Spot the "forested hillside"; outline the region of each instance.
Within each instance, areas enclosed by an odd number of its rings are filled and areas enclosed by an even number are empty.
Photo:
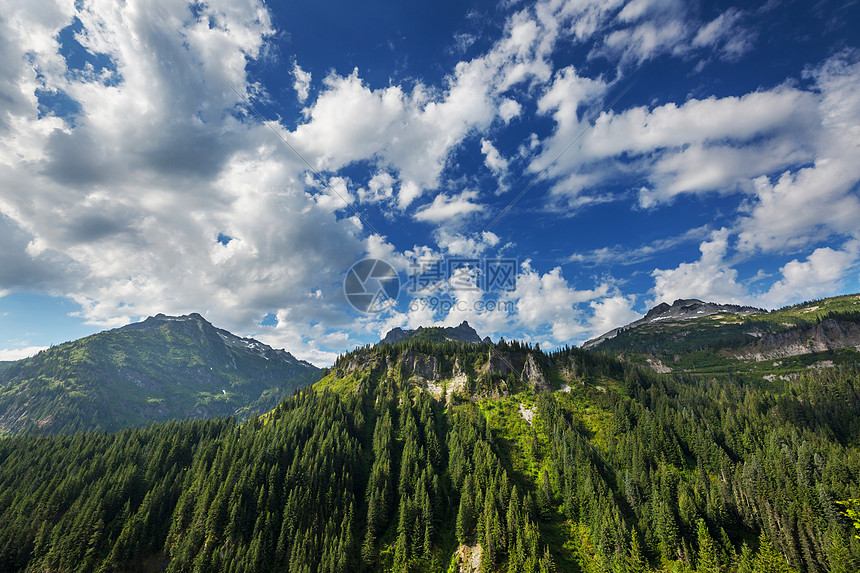
[[[71,433],[77,431],[116,431],[157,421],[236,415],[244,417],[253,412],[264,412],[273,408],[298,388],[318,380],[320,370],[282,350],[276,350],[254,340],[241,338],[214,326],[197,313],[180,317],[157,315],[146,320],[53,347],[33,357],[0,365],[0,435],[24,432],[53,433]]]
[[[586,344],[591,349],[616,354],[628,360],[661,372],[676,372],[709,378],[716,375],[737,374],[745,376],[749,382],[760,382],[769,378],[792,377],[810,368],[854,364],[860,357],[860,293],[807,302],[767,312],[748,313],[749,308],[738,306],[740,314],[727,311],[698,316],[694,313],[683,315],[683,308],[667,307],[668,311],[612,331]]]
[[[341,358],[318,389],[297,393],[267,415],[239,425],[233,420],[176,422],[116,433],[50,437],[22,436],[0,440],[0,571],[456,571],[458,565],[489,571],[741,571],[852,572],[860,562],[860,547],[836,501],[860,497],[860,374],[855,367],[812,372],[777,389],[756,388],[727,379],[706,382],[645,372],[608,356],[572,349],[546,354],[525,344],[505,343],[491,347],[420,342],[365,348]],[[470,386],[434,400],[427,379],[406,367],[436,360],[442,379],[460,369]],[[545,391],[516,374],[496,371],[505,362],[513,367],[536,362],[547,375]]]

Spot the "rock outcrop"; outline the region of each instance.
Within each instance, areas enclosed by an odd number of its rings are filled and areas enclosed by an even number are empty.
[[[759,361],[823,352],[852,347],[860,351],[860,324],[852,322],[827,319],[812,327],[794,329],[774,334],[766,334],[753,344],[735,353],[735,357],[743,359],[752,359]]]
[[[439,362],[437,358],[418,353],[411,349],[407,349],[401,356],[402,366],[409,372],[426,380],[435,381],[440,379]]]
[[[540,369],[535,360],[533,354],[528,354],[521,375],[521,379],[529,385],[537,390],[549,390],[549,385],[543,373]]]
[[[489,350],[488,355],[487,370],[489,375],[499,375],[504,376],[513,371],[514,369],[508,358],[491,347]]]

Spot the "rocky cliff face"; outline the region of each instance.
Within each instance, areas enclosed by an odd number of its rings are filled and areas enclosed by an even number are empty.
[[[452,365],[443,366],[444,357],[419,351],[414,348],[406,348],[392,354],[371,351],[352,355],[349,359],[339,364],[334,372],[335,377],[340,378],[356,373],[382,378],[400,376],[410,380],[417,386],[429,392],[438,399],[445,397],[450,401],[454,394],[462,396],[472,392],[477,396],[506,396],[511,390],[508,386],[512,375],[519,388],[527,386],[538,391],[550,391],[550,386],[546,373],[534,353],[527,351],[500,350],[492,345],[486,349],[485,359],[479,359],[474,363],[462,363],[460,356],[455,357]],[[494,380],[490,388],[481,385],[490,380]]]
[[[525,382],[530,386],[538,390],[548,390],[549,386],[546,378],[544,374],[538,366],[534,358],[533,354],[528,354],[527,358],[520,377]]]
[[[408,349],[402,354],[401,359],[403,366],[412,374],[431,381],[436,381],[441,379],[439,368],[439,360],[434,356],[429,356],[418,353],[411,349]]]
[[[853,347],[860,351],[860,324],[832,319],[827,319],[812,327],[795,329],[775,334],[766,334],[754,344],[749,346],[734,354],[737,358],[761,361]]]
[[[488,352],[487,372],[491,375],[497,375],[504,376],[513,371],[514,369],[508,356],[504,355],[493,348],[490,348]]]

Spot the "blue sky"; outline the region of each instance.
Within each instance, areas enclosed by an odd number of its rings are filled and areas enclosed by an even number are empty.
[[[860,291],[860,5],[856,2],[684,2],[675,0],[399,3],[214,1],[190,4],[174,0],[11,3],[0,25],[0,360],[26,356],[41,348],[156,314],[201,313],[218,326],[259,339],[321,365],[356,345],[377,340],[390,328],[469,322],[483,335],[524,338],[547,347],[578,343],[637,318],[658,302],[690,297],[774,308],[814,298]],[[342,284],[353,264],[368,257],[384,260],[400,275],[400,295],[377,312],[363,313],[350,306]],[[513,269],[512,282],[488,286],[487,264],[500,260]],[[413,287],[417,268],[452,271],[422,278],[423,291]]]

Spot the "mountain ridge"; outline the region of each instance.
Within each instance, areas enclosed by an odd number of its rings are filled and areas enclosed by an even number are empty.
[[[464,320],[461,324],[455,327],[426,327],[420,326],[415,329],[403,329],[399,327],[390,330],[380,342],[382,344],[395,344],[407,340],[419,338],[424,340],[466,342],[476,344],[485,344],[491,342],[489,337],[481,338],[475,329],[469,325],[468,321]]]
[[[527,342],[500,340],[498,344],[455,343],[429,328],[396,344],[367,345],[344,353],[312,388],[292,394],[267,413],[238,424],[234,419],[178,421],[113,433],[80,433],[73,437],[21,435],[0,440],[0,563],[10,570],[142,570],[199,570],[232,572],[270,570],[399,572],[460,571],[686,571],[795,572],[856,570],[860,549],[849,524],[839,520],[836,500],[855,499],[860,471],[860,368],[815,368],[794,379],[773,379],[774,384],[750,384],[739,376],[712,376],[706,383],[694,376],[657,373],[613,354],[567,347],[547,352]],[[195,331],[220,349],[229,347],[219,332],[195,316],[167,317],[119,332],[119,336],[183,336]],[[742,333],[767,327],[767,321],[725,323],[725,317],[694,319]],[[265,362],[251,340],[236,338],[234,348]],[[821,326],[835,305],[822,304]],[[657,321],[644,328],[665,328],[672,321]]]
[[[730,314],[742,316],[748,316],[753,314],[766,313],[765,309],[749,306],[721,303],[705,302],[698,299],[676,299],[672,305],[663,302],[650,309],[645,316],[624,326],[613,329],[595,338],[583,343],[582,348],[586,349],[595,347],[605,340],[615,337],[619,333],[646,324],[661,320],[686,320],[721,314]]]
[[[141,321],[52,347],[32,357],[17,361],[0,370],[0,433],[13,434],[28,431],[43,433],[64,433],[82,430],[118,430],[152,422],[194,417],[241,416],[270,409],[297,388],[315,382],[321,370],[283,350],[277,350],[251,338],[242,338],[211,324],[199,313],[179,316],[156,315]]]
[[[671,307],[659,305],[643,318],[628,325],[611,331],[583,345],[584,349],[608,352],[660,372],[681,372],[699,375],[739,374],[754,380],[788,379],[798,376],[807,369],[854,364],[860,349],[860,294],[849,294],[806,302],[769,311],[734,305],[720,305],[692,300],[679,300]]]

